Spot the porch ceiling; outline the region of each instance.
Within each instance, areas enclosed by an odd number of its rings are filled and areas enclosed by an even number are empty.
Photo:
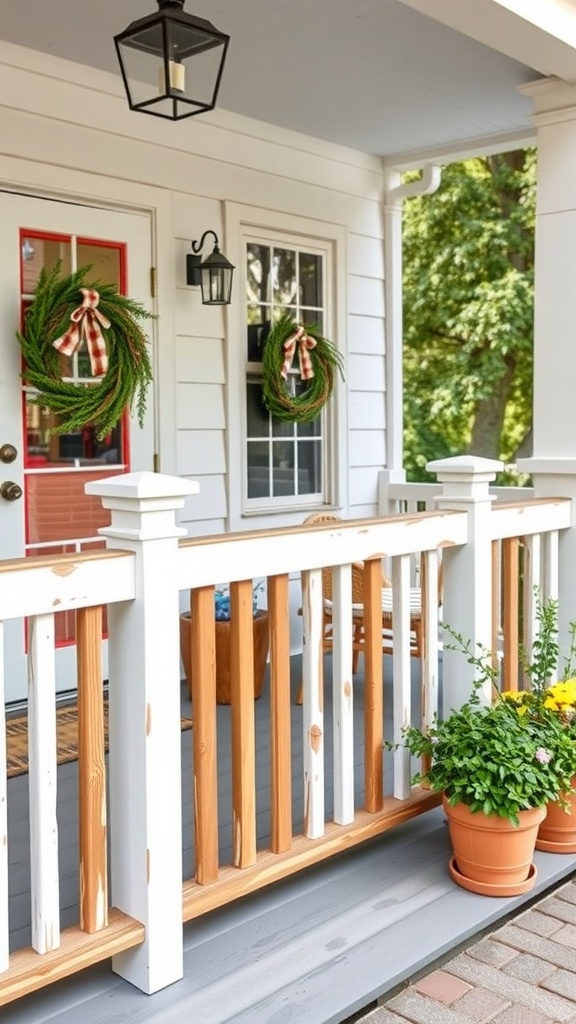
[[[517,86],[538,77],[537,71],[394,0],[187,0],[186,11],[207,18],[232,38],[219,101],[222,108],[384,157],[461,149],[478,140],[503,136],[503,142],[529,132],[531,101],[517,92]],[[96,4],[67,0],[28,0],[2,0],[0,38],[119,75],[112,37],[131,21],[154,11],[154,0],[101,0]]]

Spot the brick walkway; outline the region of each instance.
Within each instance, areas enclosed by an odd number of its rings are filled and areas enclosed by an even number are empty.
[[[576,1024],[576,881],[570,881],[529,909],[443,964],[441,968],[421,977],[361,1019],[358,1024],[470,1024]]]

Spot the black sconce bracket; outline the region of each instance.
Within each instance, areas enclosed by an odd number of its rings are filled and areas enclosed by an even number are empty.
[[[216,234],[213,230],[206,230],[203,234],[199,242],[195,241],[191,241],[192,252],[187,254],[186,269],[187,286],[201,286],[201,268],[202,260],[201,251],[207,236],[212,234],[215,244],[215,251],[219,252],[218,245],[218,238]]]

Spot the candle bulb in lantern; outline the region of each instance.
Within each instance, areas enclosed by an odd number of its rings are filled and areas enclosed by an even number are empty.
[[[176,92],[185,93],[185,66],[181,63],[171,59],[168,63],[169,77],[169,84],[171,92]],[[158,84],[159,92],[164,93],[166,90],[166,79],[164,66],[159,68]]]

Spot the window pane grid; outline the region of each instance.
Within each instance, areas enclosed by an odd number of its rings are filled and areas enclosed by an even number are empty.
[[[247,398],[247,500],[263,503],[290,503],[301,496],[308,502],[312,496],[322,499],[324,484],[324,417],[321,413],[312,423],[296,424],[273,417],[264,406],[261,379],[261,362],[265,344],[272,325],[286,314],[298,322],[317,326],[322,332],[324,324],[324,256],[297,245],[249,241],[246,247]],[[289,394],[298,395],[306,385],[301,382],[296,358],[288,379]]]

